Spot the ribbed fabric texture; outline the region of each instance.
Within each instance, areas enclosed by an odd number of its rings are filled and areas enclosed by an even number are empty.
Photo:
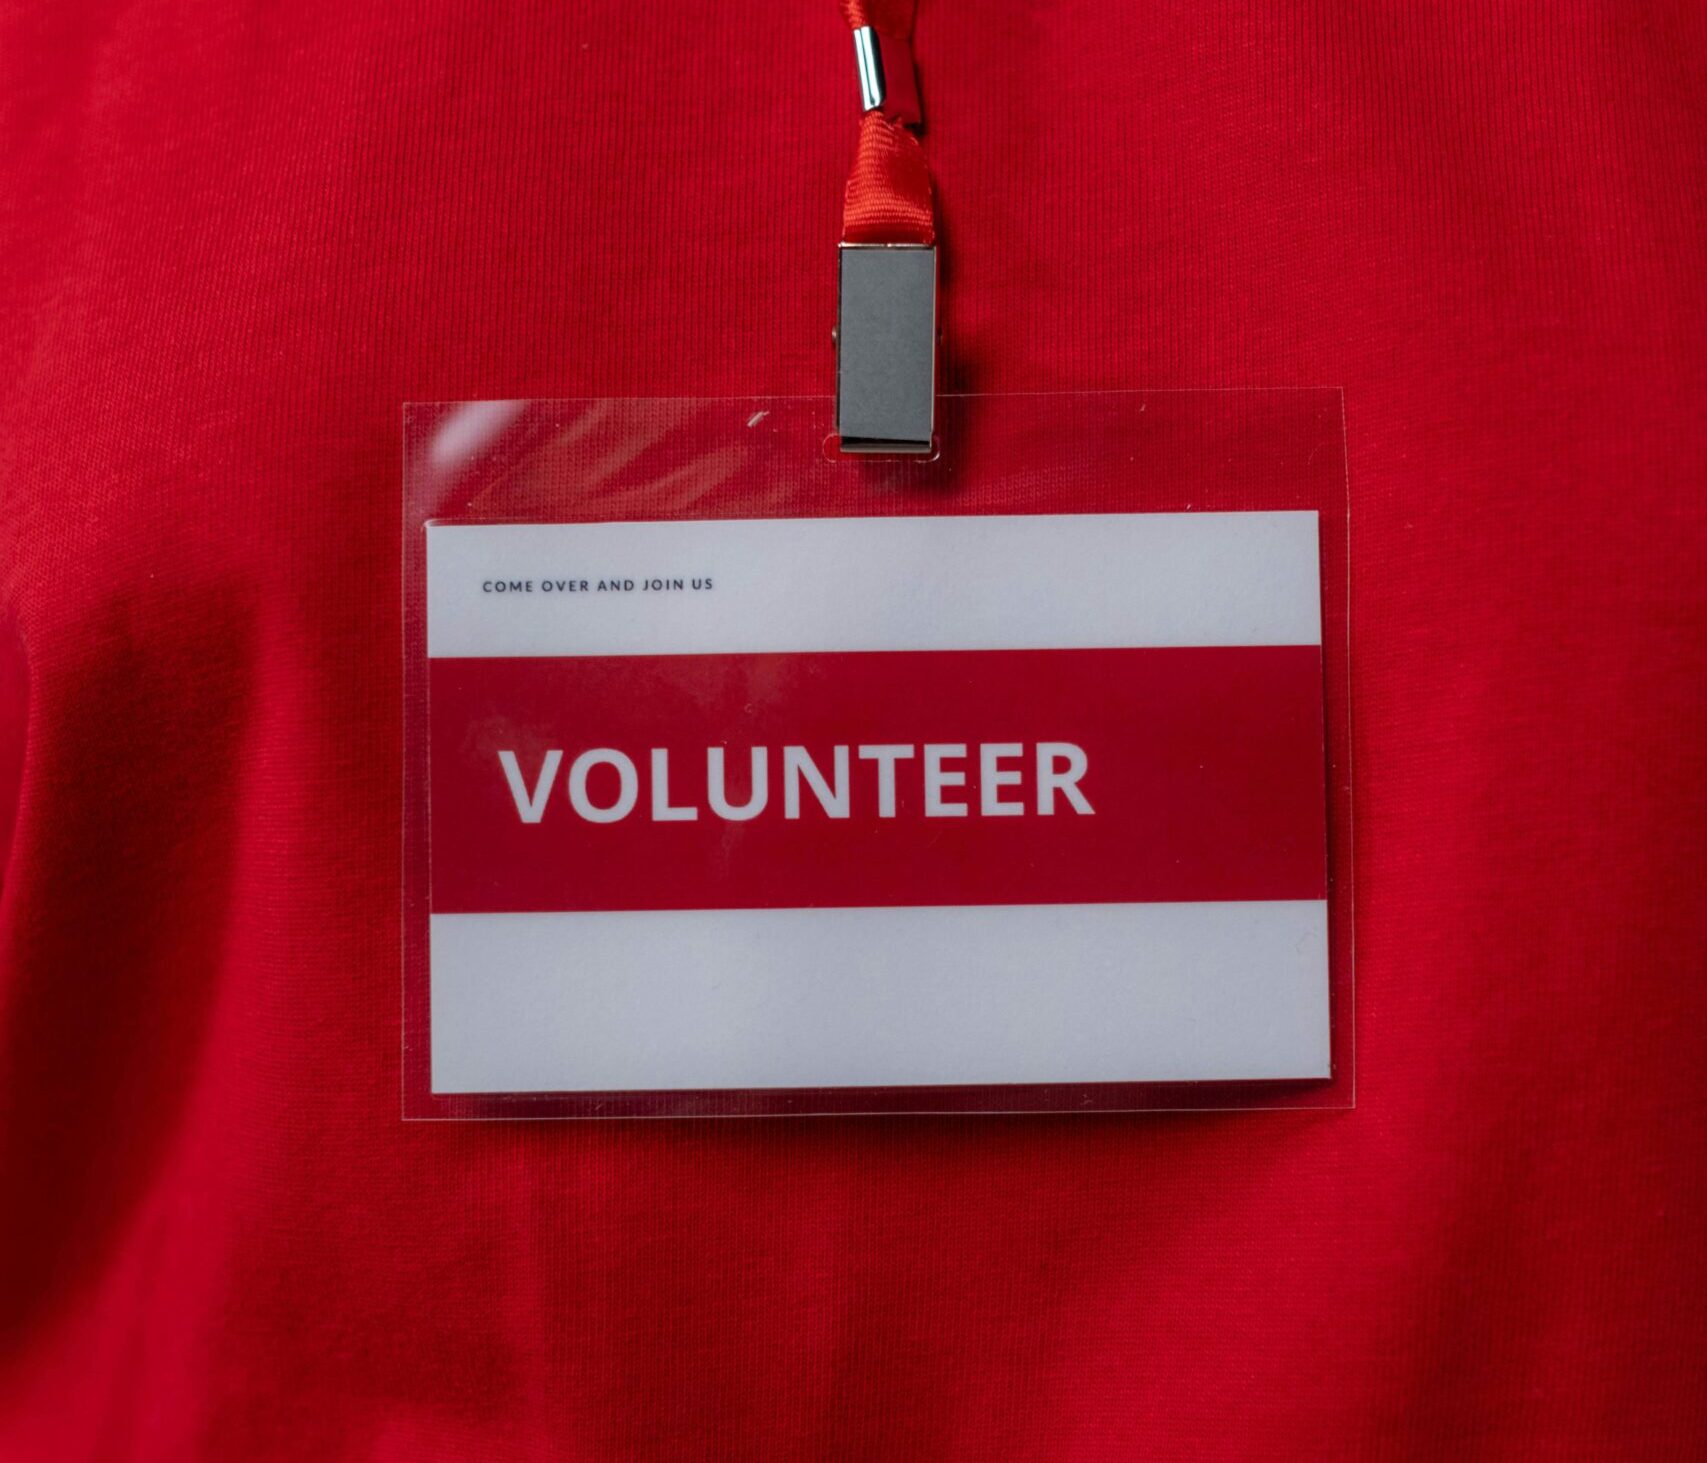
[[[8,4],[0,21],[0,837],[0,1456],[9,1459],[564,1459],[1691,1458],[1707,1450],[1702,1242],[1707,938],[1707,555],[1704,12],[1691,4],[924,4],[915,36],[946,257],[943,299],[952,385],[975,390],[1302,384],[1344,386],[1353,518],[1358,1108],[1350,1114],[579,1125],[403,1125],[399,1119],[399,403],[413,398],[829,392],[836,242],[858,103],[845,21],[833,3],[553,4]]]

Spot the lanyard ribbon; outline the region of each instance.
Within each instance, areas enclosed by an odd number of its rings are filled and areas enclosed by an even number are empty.
[[[842,0],[842,10],[855,36],[866,110],[861,118],[856,149],[845,192],[843,240],[850,243],[931,245],[935,239],[931,184],[923,147],[912,128],[922,125],[911,46],[917,0]],[[867,81],[874,51],[879,91],[875,97]]]

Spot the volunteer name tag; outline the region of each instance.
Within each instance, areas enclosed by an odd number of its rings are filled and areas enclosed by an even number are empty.
[[[1330,1073],[1323,668],[1317,513],[1285,511],[520,524],[429,524],[426,535],[430,1070],[434,1094],[607,1093],[1317,1079]]]

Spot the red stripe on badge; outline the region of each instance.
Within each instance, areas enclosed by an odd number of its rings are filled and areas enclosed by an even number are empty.
[[[438,913],[1307,899],[1325,898],[1325,809],[1321,649],[1312,646],[432,660],[430,667],[433,909]]]

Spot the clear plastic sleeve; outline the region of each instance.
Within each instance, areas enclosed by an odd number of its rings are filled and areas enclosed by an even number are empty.
[[[1079,393],[948,397],[941,402],[941,441],[946,445],[931,460],[847,459],[830,449],[832,402],[821,398],[482,401],[405,407],[404,521],[404,1115],[410,1118],[756,1116],[819,1113],[1127,1111],[1353,1105],[1353,919],[1349,692],[1349,515],[1341,395],[1332,389]],[[1302,826],[1296,808],[1311,799],[1326,805],[1319,846],[1302,847],[1279,812],[1254,836],[1237,820],[1256,806],[1265,818],[1260,767],[1235,743],[1234,793],[1192,785],[1182,791],[1180,820],[1221,818],[1231,833],[1192,842],[1195,852],[1170,859],[1168,851],[1121,843],[1104,823],[1097,831],[1103,842],[1074,865],[1077,855],[1040,854],[1005,882],[963,865],[970,856],[942,841],[898,845],[885,855],[886,828],[872,823],[863,834],[871,857],[841,852],[793,856],[778,841],[794,831],[780,821],[718,822],[710,815],[663,845],[655,866],[623,851],[575,866],[575,890],[558,925],[545,925],[542,870],[527,852],[504,854],[475,846],[447,765],[476,743],[498,798],[511,798],[520,823],[559,796],[554,779],[571,764],[548,764],[527,730],[497,732],[491,665],[478,666],[453,684],[446,678],[466,652],[441,626],[430,645],[428,531],[509,524],[521,530],[522,560],[552,525],[768,522],[773,520],[867,521],[965,518],[1048,521],[1056,540],[1102,519],[1075,515],[1314,515],[1319,647],[1291,646],[1293,666],[1314,654],[1306,673],[1319,712],[1319,761],[1313,773],[1292,769],[1273,776],[1273,804]],[[1194,973],[1229,961],[1222,931],[1232,927],[1217,915],[1214,956],[1189,948],[1168,977],[1184,991],[1152,1024],[1137,1000],[1134,1053],[1128,1072],[1106,1052],[1060,1056],[1058,1076],[1045,1053],[1034,1063],[1029,1030],[1040,1044],[1076,1051],[1073,1023],[1094,1022],[1109,1011],[1109,991],[1078,1007],[1064,994],[1054,1005],[1048,965],[1034,970],[1023,1004],[999,1015],[1003,999],[1015,999],[1012,974],[996,972],[993,942],[1039,938],[1035,927],[1005,935],[1001,919],[1044,887],[1038,906],[1068,921],[1076,908],[1127,908],[1123,891],[1139,888],[1133,925],[1135,989],[1158,967],[1141,902],[1238,904],[1244,964],[1214,1000],[1191,987]],[[964,1019],[1012,1050],[1004,1057],[965,1063],[968,1081],[845,1080],[864,1071],[836,1048],[838,1024],[852,1041],[888,1041],[895,1025],[913,1019],[904,1008],[885,1015],[822,996],[838,981],[888,978],[874,953],[862,967],[803,959],[793,966],[775,952],[794,948],[743,922],[755,908],[771,917],[780,909],[811,921],[818,912],[841,910],[867,899],[908,913],[920,932],[880,917],[877,923],[846,924],[842,943],[876,930],[872,950],[884,940],[908,940],[952,967],[962,958],[973,968],[958,971],[931,1020],[960,1020],[944,1014],[943,1001],[967,1006]],[[1325,960],[1325,1055],[1308,1076],[1201,1076],[1185,1056],[1194,1043],[1213,1045],[1215,1022],[1253,1026],[1249,1039],[1260,1044],[1268,964],[1292,958],[1275,943],[1295,940],[1284,923],[1263,924],[1281,904],[1302,905],[1320,895]],[[643,979],[655,981],[654,999],[675,1010],[665,1034],[645,1033],[636,1040],[682,1048],[682,1061],[654,1052],[654,1068],[600,1059],[588,1065],[589,1077],[577,1079],[573,1062],[542,1064],[540,1026],[559,1021],[591,1042],[612,1004]],[[1167,612],[1167,594],[1195,605],[1198,585],[1188,560],[1161,558],[1110,572],[1104,552],[1087,555],[1087,583],[1072,586],[1079,612],[1094,621],[1105,601],[1128,614],[1154,579],[1158,615]],[[847,577],[858,554],[874,554],[872,594],[888,596],[885,625],[919,619],[920,646],[944,643],[972,654],[944,627],[936,601],[896,587],[894,564],[880,546],[888,541],[833,523],[802,539],[802,555],[846,539],[850,562],[825,577]],[[626,976],[592,968],[612,959],[612,931],[660,927],[698,903],[738,904],[725,922],[699,926],[697,946],[676,946],[680,966]],[[847,645],[829,643],[844,615],[798,583],[746,632],[743,651],[787,649],[799,642],[825,650],[871,649],[856,638]],[[527,693],[556,696],[573,723],[577,710],[617,696],[627,675],[641,701],[650,685],[646,664],[558,654],[546,689]],[[596,595],[603,568],[583,554],[550,587],[557,601],[546,605],[530,575],[527,613],[493,592],[471,612],[518,636],[516,626],[573,616],[572,594]],[[521,981],[503,943],[458,947],[462,929],[492,931],[512,919],[536,952],[543,940],[555,955],[520,996],[504,983]],[[744,949],[767,965],[767,992],[731,992],[720,1007],[718,989],[681,949],[715,949],[726,970],[738,971]],[[459,1054],[478,1038],[503,1054],[526,1079],[492,1091]],[[957,611],[971,623],[986,602],[1013,620],[1012,596],[1044,591],[1026,586],[1023,567],[1008,584],[984,584],[970,609]],[[741,716],[782,683],[779,672],[742,664],[736,702]],[[953,1045],[959,1035],[893,1038],[923,1042],[923,1055],[874,1065],[930,1075],[954,1068],[935,1065],[931,1054]],[[1264,694],[1270,657],[1225,659],[1226,676],[1241,676],[1239,696]],[[1095,665],[1044,673],[1045,696],[1093,695],[1082,677],[1100,674]],[[729,669],[706,663],[699,691],[671,688],[682,699],[723,694],[731,685]],[[687,600],[701,587],[680,564],[661,567],[657,587]],[[609,1071],[668,1069],[688,1074],[649,1086],[610,1085]],[[684,645],[709,655],[720,648],[696,628],[692,609],[672,611]],[[1212,544],[1202,579],[1246,575],[1260,581],[1267,569],[1216,560]],[[730,866],[766,847],[769,871],[738,887]],[[967,944],[927,911],[964,903]],[[654,821],[698,817],[645,788]],[[735,894],[695,895],[706,861],[717,861],[715,888]],[[710,741],[736,751],[741,728],[714,725]],[[1182,1061],[1170,1065],[1166,1045],[1173,1021],[1181,1037]],[[658,773],[642,748],[631,758],[641,776]],[[524,658],[539,648],[523,636],[505,653]],[[455,991],[447,983],[453,949],[464,968]],[[1162,627],[1157,644],[1170,645],[1191,631]],[[981,960],[991,966],[988,1002],[980,999]],[[599,793],[602,808],[626,792],[626,782]],[[447,731],[446,699],[454,693],[460,719]],[[1289,871],[1320,863],[1320,880],[1301,879]],[[692,978],[679,1003],[670,998],[672,980]],[[1071,831],[1049,825],[1049,850]],[[597,715],[576,731],[603,735]],[[904,695],[892,685],[870,693],[891,700]],[[1178,928],[1207,917],[1186,908]],[[853,618],[878,623],[869,602]],[[1217,631],[1237,651],[1238,630]],[[1027,1080],[989,1080],[1012,1070]],[[632,925],[635,915],[652,915],[654,924]],[[807,789],[825,793],[825,773]],[[694,1086],[693,1073],[719,1072]]]

